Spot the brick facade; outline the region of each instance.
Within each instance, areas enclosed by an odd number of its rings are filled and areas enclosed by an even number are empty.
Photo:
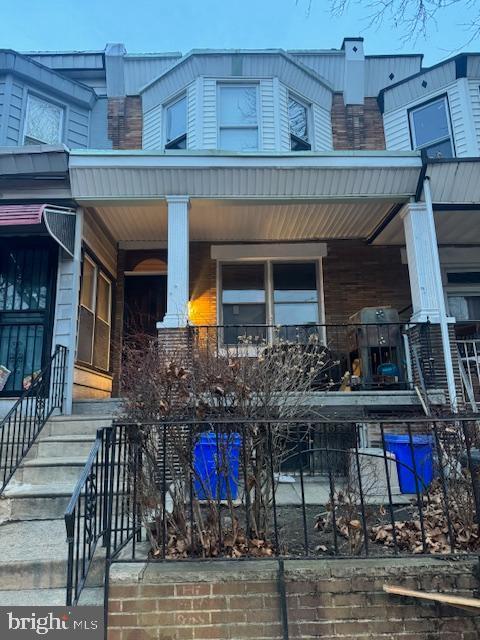
[[[332,123],[333,145],[334,150],[382,150],[386,149],[382,116],[376,98],[365,98],[364,105],[344,105],[343,94],[335,93],[333,99],[331,117]]]
[[[369,245],[359,241],[328,242],[328,254],[323,260],[324,301],[326,323],[347,323],[350,316],[366,306],[391,306],[400,311],[410,306],[411,300],[408,266],[401,262],[400,247],[380,247]],[[408,309],[407,316],[412,312]]]
[[[190,249],[190,305],[189,316],[192,323],[198,325],[213,325],[217,323],[216,274],[216,261],[211,259],[210,255],[211,243],[192,243]]]
[[[472,597],[477,582],[473,575],[473,562],[462,561],[447,563],[432,559],[399,559],[374,560],[292,561],[285,563],[285,586],[290,640],[313,638],[352,640],[375,638],[394,640],[477,640],[480,618],[450,607],[429,602],[388,595],[383,590],[383,583],[401,585],[406,588],[438,592],[448,592]],[[232,561],[188,564],[184,563],[114,565],[111,573],[108,640],[199,640],[216,639],[255,640],[284,638],[280,605],[277,563],[268,561],[241,563]]]
[[[142,130],[143,122],[141,96],[127,96],[120,98],[108,98],[108,136],[112,143],[113,149],[142,149]]]

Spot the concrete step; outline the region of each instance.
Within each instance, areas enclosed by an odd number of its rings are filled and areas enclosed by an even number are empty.
[[[65,526],[64,522],[60,520],[48,520],[48,521],[3,523],[0,527],[0,585],[4,591],[39,589],[64,589],[66,584],[67,562],[67,550]],[[89,572],[87,586],[94,587],[101,587],[103,583],[104,563],[104,556],[103,549],[99,547]]]
[[[86,463],[87,456],[77,457],[61,458],[57,457],[47,458],[36,458],[24,460],[20,467],[15,474],[15,481],[18,483],[36,485],[75,483]]]
[[[51,418],[42,431],[42,436],[77,435],[91,435],[95,436],[97,430],[111,425],[112,421],[112,417],[98,416],[60,416]]]
[[[39,438],[29,454],[29,459],[37,458],[38,459],[44,458],[83,457],[87,458],[95,441],[95,434],[80,435],[74,434],[46,436],[42,434]]]
[[[110,417],[114,415],[118,416],[121,415],[122,409],[122,399],[118,398],[107,398],[103,399],[89,399],[77,400],[73,402],[73,415],[102,415]]]
[[[56,588],[54,589],[42,589],[4,590],[0,590],[0,606],[61,606],[65,605],[66,595],[66,588]],[[93,605],[102,606],[104,594],[102,587],[92,587],[83,589],[78,606],[84,606]]]
[[[8,521],[45,520],[63,519],[66,508],[75,487],[75,482],[50,484],[40,484],[36,485],[21,483],[13,480],[7,487],[3,495],[0,499],[0,523]]]

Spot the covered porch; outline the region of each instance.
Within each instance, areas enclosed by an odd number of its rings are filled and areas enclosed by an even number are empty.
[[[446,323],[445,304],[435,279],[440,273],[433,215],[426,202],[412,202],[422,186],[422,161],[417,154],[370,153],[296,154],[292,157],[169,155],[156,155],[130,152],[90,154],[74,151],[70,162],[74,195],[117,250],[112,331],[112,370],[115,392],[119,392],[122,347],[127,335],[140,331],[165,336],[187,327],[218,353],[227,350],[238,355],[255,355],[278,340],[307,342],[314,334],[330,352],[333,365],[320,392],[342,392],[338,402],[375,404],[382,394],[384,407],[399,403],[418,406],[416,361],[429,360],[429,371],[425,365],[422,385],[444,389],[432,397],[443,403],[453,389],[443,351],[446,335],[440,331],[442,318]],[[398,242],[379,242],[380,236],[393,220],[401,222],[409,260]],[[427,331],[434,330],[435,358],[422,347],[415,357],[411,348],[412,336]],[[436,368],[440,373],[438,385],[431,381],[427,378]],[[342,393],[355,388],[357,395]]]

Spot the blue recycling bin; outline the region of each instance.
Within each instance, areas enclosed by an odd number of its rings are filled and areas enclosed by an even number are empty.
[[[401,493],[416,493],[417,487],[413,470],[415,469],[417,474],[419,491],[423,492],[433,479],[434,475],[433,442],[433,437],[426,435],[412,435],[411,441],[409,435],[405,435],[385,434],[385,445],[387,450],[395,455]],[[413,445],[413,457],[412,454],[412,443]]]
[[[199,500],[213,499],[226,500],[230,494],[231,498],[236,499],[238,494],[239,464],[241,437],[238,433],[224,433],[206,432],[201,434],[194,448],[194,469],[195,473],[194,484],[194,492]]]

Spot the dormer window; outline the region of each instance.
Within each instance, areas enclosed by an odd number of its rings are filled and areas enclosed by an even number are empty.
[[[62,139],[63,109],[57,105],[32,95],[28,95],[24,131],[24,145],[41,144],[47,144],[52,145],[59,144]]]
[[[290,142],[292,151],[298,151],[311,150],[311,143],[309,139],[309,107],[297,98],[289,95],[288,105],[290,132]]]
[[[429,158],[452,158],[454,154],[448,104],[446,96],[442,97],[410,110],[409,114],[412,143],[414,149],[425,149]]]
[[[244,152],[258,151],[258,87],[254,84],[219,84],[218,89],[218,112],[219,134],[219,149]]]
[[[166,116],[166,140],[165,149],[186,149],[187,143],[187,103],[186,96],[184,95],[165,107]]]

